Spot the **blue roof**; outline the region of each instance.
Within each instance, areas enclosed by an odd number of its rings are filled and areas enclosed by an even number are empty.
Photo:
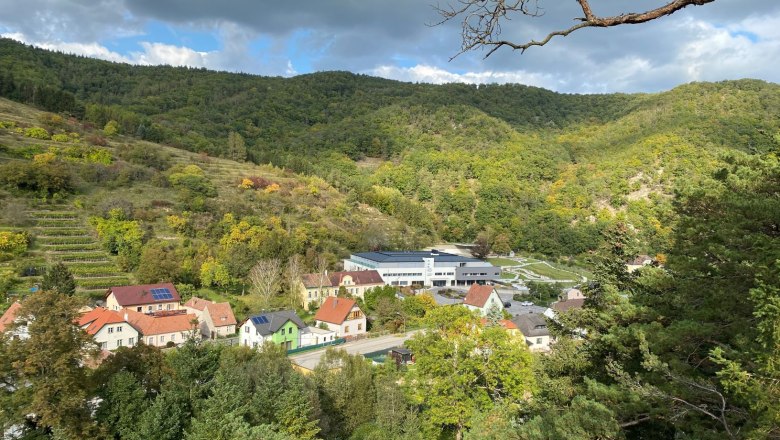
[[[377,251],[375,252],[366,252],[352,254],[355,256],[376,262],[387,263],[422,262],[424,258],[433,258],[435,262],[476,262],[480,260],[439,251]]]

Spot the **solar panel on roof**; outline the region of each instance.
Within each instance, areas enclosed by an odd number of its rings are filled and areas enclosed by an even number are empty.
[[[264,316],[260,316],[260,322],[264,324],[270,323],[266,316],[262,315]]]
[[[256,316],[251,318],[251,321],[255,324],[265,324],[269,323],[269,322],[266,316],[262,315],[264,316]]]
[[[150,289],[152,294],[153,299],[157,301],[166,300],[172,300],[173,296],[168,288],[154,288]]]

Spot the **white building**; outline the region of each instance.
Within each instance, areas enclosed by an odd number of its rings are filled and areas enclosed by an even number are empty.
[[[132,347],[136,345],[139,340],[139,332],[127,320],[126,315],[121,312],[115,312],[101,307],[97,307],[81,316],[78,321],[78,325],[93,337],[93,338],[102,350],[114,350],[123,346]]]
[[[547,321],[543,315],[535,313],[528,313],[515,316],[512,321],[518,328],[523,335],[530,351],[535,352],[549,352],[552,341],[547,325]]]
[[[330,330],[335,332],[337,338],[352,338],[366,333],[366,316],[358,306],[354,300],[346,298],[332,297],[328,297],[317,312],[314,318],[316,322],[316,326],[319,327],[323,324]]]
[[[496,307],[500,310],[503,310],[503,305],[501,300],[493,286],[473,284],[470,288],[462,304],[471,310],[478,310],[482,316],[486,316],[492,307]]]
[[[196,316],[199,322],[199,327],[202,337],[209,339],[214,339],[220,337],[224,337],[235,334],[237,322],[229,302],[218,303],[195,297],[193,297],[184,304],[184,309]]]
[[[304,347],[332,342],[337,339],[336,332],[332,330],[309,326],[301,330],[300,335],[300,347]]]
[[[493,281],[500,278],[500,269],[485,261],[438,251],[388,251],[368,252],[352,254],[349,259],[344,260],[344,270],[349,271],[376,270],[379,274],[387,285],[403,286],[417,285],[424,286],[462,286]]]

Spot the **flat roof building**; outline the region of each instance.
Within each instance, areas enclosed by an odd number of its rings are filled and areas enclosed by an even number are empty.
[[[379,274],[387,285],[403,286],[415,285],[440,287],[449,286],[465,286],[477,283],[482,284],[500,278],[500,269],[485,261],[473,258],[438,251],[434,249],[429,251],[383,251],[356,253],[344,260],[344,270],[349,271],[376,270]]]

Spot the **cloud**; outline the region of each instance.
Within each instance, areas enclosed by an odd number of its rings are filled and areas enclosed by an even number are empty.
[[[559,85],[556,78],[550,75],[531,73],[520,71],[510,71],[502,72],[490,71],[455,73],[431,65],[418,65],[411,67],[401,67],[389,65],[382,65],[364,72],[370,75],[410,82],[419,82],[437,84],[453,83],[484,84],[496,83],[500,84],[507,83],[519,83],[541,87],[552,88]]]

